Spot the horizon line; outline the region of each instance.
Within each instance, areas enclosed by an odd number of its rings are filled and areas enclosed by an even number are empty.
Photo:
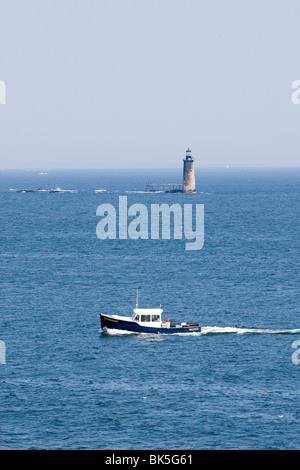
[[[110,170],[114,171],[118,170],[123,171],[128,170],[132,171],[133,170],[178,170],[182,171],[182,169],[177,167],[46,167],[26,167],[18,168],[0,168],[0,171],[55,171],[59,170],[70,171],[77,171],[84,170],[82,171],[105,170]],[[195,170],[199,170],[203,169],[214,170],[222,169],[226,170],[235,169],[283,169],[300,169],[300,165],[287,165],[265,166],[232,166],[195,166]]]

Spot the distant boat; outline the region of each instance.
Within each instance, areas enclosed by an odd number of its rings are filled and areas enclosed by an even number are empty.
[[[163,312],[162,308],[151,309],[138,308],[137,304],[136,307],[133,311],[133,315],[131,317],[125,316],[106,314],[100,314],[100,320],[102,331],[109,333],[109,330],[119,330],[137,333],[166,334],[183,333],[190,333],[201,332],[201,328],[199,323],[171,323],[168,318],[163,322],[161,316]]]
[[[96,188],[95,193],[103,193],[107,191],[106,189],[97,189]]]
[[[45,172],[40,172],[39,175],[47,175],[49,173]]]

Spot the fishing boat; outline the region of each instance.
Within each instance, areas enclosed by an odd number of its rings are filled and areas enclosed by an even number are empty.
[[[137,308],[133,310],[133,314],[131,317],[116,315],[100,314],[101,329],[105,332],[109,332],[109,330],[120,330],[137,333],[165,334],[201,332],[201,328],[199,323],[171,323],[169,318],[162,322],[161,316],[163,311],[162,309],[145,309]]]
[[[201,332],[201,328],[199,323],[188,323],[184,322],[180,323],[171,323],[169,318],[162,322],[162,316],[163,310],[160,308],[149,309],[142,308],[138,308],[138,302],[131,317],[125,316],[106,314],[100,313],[100,323],[103,332],[109,332],[109,330],[120,330],[137,333],[165,334],[184,333],[193,333]]]

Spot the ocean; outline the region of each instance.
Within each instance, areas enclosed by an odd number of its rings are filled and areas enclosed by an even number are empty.
[[[300,339],[299,299],[299,169],[196,169],[197,194],[144,193],[146,182],[181,182],[181,171],[171,170],[0,171],[1,225],[0,265],[1,279],[0,318],[0,340],[5,346],[5,355],[0,366],[0,449],[207,450],[275,449],[286,450],[300,449],[300,392],[299,387],[300,365],[297,360],[297,343]],[[198,250],[186,251],[184,239],[99,239],[95,233],[99,218],[96,214],[99,204],[118,205],[119,195],[127,196],[128,204],[192,204],[204,204],[204,246]],[[135,304],[139,287],[139,306],[146,308],[162,306],[165,316],[176,322],[200,322],[203,332],[188,335],[102,334],[99,321],[100,313],[131,315]],[[48,192],[58,187],[71,192]],[[47,191],[17,192],[22,189]]]

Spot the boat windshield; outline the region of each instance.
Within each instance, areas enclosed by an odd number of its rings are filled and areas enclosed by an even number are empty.
[[[143,322],[160,322],[160,315],[156,315],[158,314],[154,315],[135,315],[134,320],[138,322],[140,321]]]
[[[144,322],[150,322],[151,316],[149,315],[141,315],[141,321]]]
[[[159,322],[160,320],[160,315],[152,315],[152,321],[155,322]]]

